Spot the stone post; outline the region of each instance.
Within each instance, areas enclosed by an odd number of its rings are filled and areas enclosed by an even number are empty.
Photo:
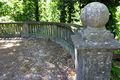
[[[112,59],[112,54],[113,50],[120,49],[120,43],[115,40],[113,34],[109,33],[111,32],[105,29],[105,24],[108,22],[109,18],[109,13],[110,15],[108,8],[103,4],[98,2],[94,2],[89,4],[83,9],[83,10],[81,14],[81,20],[84,26],[84,28],[78,31],[75,35],[72,36],[72,40],[75,46],[75,58],[76,74],[76,80],[110,80],[111,63]]]
[[[28,30],[28,23],[24,23],[22,29],[22,35],[23,39],[25,37],[26,39],[29,35]]]

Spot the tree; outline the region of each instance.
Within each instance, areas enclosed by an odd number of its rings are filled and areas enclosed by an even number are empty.
[[[39,21],[39,0],[34,0],[35,8],[35,15],[36,21]]]

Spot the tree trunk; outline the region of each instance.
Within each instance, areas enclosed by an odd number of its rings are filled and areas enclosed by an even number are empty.
[[[36,0],[35,1],[35,17],[36,21],[39,21],[39,6],[38,2],[40,1]]]

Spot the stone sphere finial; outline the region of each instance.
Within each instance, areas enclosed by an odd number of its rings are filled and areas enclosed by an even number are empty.
[[[89,27],[87,26],[97,28],[105,27],[105,24],[108,22],[109,18],[109,14],[110,14],[108,9],[104,4],[97,2],[93,2],[91,3],[90,3],[84,7],[84,8],[81,14],[81,20],[83,24],[83,25]]]

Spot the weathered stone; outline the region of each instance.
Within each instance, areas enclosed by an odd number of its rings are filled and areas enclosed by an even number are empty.
[[[110,78],[111,63],[112,59],[112,51],[116,49],[120,48],[120,43],[115,40],[113,34],[109,33],[111,32],[105,29],[105,25],[107,22],[109,18],[109,12],[107,8],[104,4],[98,2],[94,2],[89,4],[83,9],[82,15],[81,13],[81,18],[82,22],[85,27],[84,29],[78,30],[78,32],[77,34],[72,36],[72,39],[75,46],[75,63],[77,75],[76,78],[78,80],[109,80]]]
[[[22,37],[26,38],[25,37],[27,38],[29,36],[28,31],[28,24],[24,23],[22,29]]]
[[[86,6],[85,7],[82,12],[81,15],[81,20],[84,26],[96,27],[96,28],[100,27],[104,27],[106,23],[107,21],[108,23],[109,17],[109,13],[110,15],[108,8],[103,4],[98,2],[94,2],[92,3],[91,3]]]

